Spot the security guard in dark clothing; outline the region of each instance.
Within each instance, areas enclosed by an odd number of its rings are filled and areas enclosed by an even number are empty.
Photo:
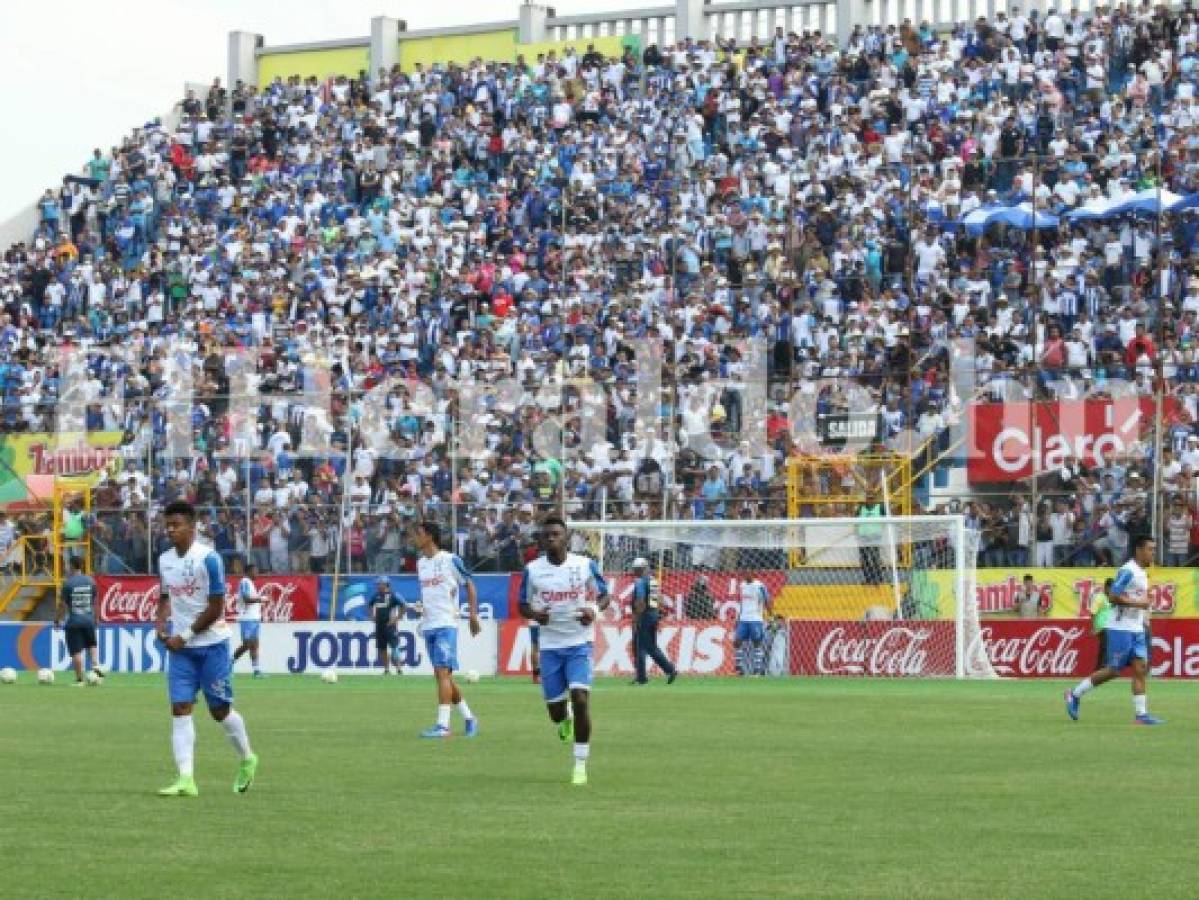
[[[381,576],[377,581],[377,589],[369,601],[369,608],[373,616],[375,627],[375,641],[378,656],[384,668],[384,675],[389,675],[391,671],[391,664],[395,656],[396,675],[402,675],[402,669],[398,658],[393,651],[397,650],[399,637],[397,624],[405,606],[402,600],[392,591],[389,579]]]
[[[97,678],[102,678],[104,674],[99,662],[95,621],[95,606],[98,594],[94,579],[83,573],[82,559],[71,557],[69,563],[69,577],[64,580],[56,609],[56,625],[62,624],[69,655],[72,660],[78,686],[84,683],[84,654],[90,652],[92,665],[91,671]]]
[[[661,607],[661,591],[657,579],[650,575],[648,562],[643,557],[633,561],[634,573],[637,579],[634,586],[633,597],[634,639],[636,684],[648,683],[646,659],[647,653],[667,675],[667,684],[673,683],[678,675],[677,669],[658,646],[656,636]]]

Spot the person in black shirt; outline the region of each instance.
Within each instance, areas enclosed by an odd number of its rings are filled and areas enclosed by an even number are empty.
[[[384,675],[390,675],[394,652],[398,645],[398,633],[397,624],[404,607],[403,601],[392,592],[389,580],[385,576],[378,579],[376,592],[372,595],[369,605],[375,623],[375,640],[377,652],[384,669]],[[403,674],[398,659],[395,659],[397,675]]]

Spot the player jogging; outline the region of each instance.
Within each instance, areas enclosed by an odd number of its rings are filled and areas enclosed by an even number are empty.
[[[178,774],[176,782],[158,792],[162,796],[198,796],[193,770],[195,732],[192,711],[197,693],[202,690],[212,718],[220,723],[241,760],[234,784],[234,792],[245,793],[254,781],[259,758],[252,752],[243,718],[232,708],[233,698],[228,628],[224,618],[225,580],[221,557],[210,547],[195,541],[196,512],[186,500],[168,503],[164,511],[166,532],[172,547],[159,557],[160,597],[156,619],[156,634],[169,652],[168,686],[173,718],[172,743]]]
[[[434,523],[424,522],[413,527],[413,539],[418,550],[417,571],[420,587],[422,621],[421,629],[437,684],[438,703],[436,724],[421,733],[424,738],[447,738],[451,736],[450,720],[452,708],[457,710],[464,720],[464,735],[469,738],[478,734],[478,723],[453,679],[453,672],[458,668],[457,651],[460,589],[465,586],[469,612],[469,626],[472,637],[480,634],[476,588],[459,557],[440,548],[440,527]]]
[[[610,602],[608,587],[593,559],[567,552],[568,532],[564,519],[551,515],[542,522],[541,535],[543,554],[524,566],[520,594],[520,611],[522,616],[540,624],[541,674],[542,691],[550,718],[558,727],[559,740],[566,742],[574,738],[574,767],[572,785],[586,785],[591,732],[589,697],[592,679],[592,652],[595,618]]]
[[[259,640],[261,621],[261,595],[251,578],[257,573],[255,567],[251,564],[245,566],[245,573],[239,582],[237,590],[238,623],[242,642],[233,655],[233,664],[245,653],[249,653],[253,671],[253,677],[258,678],[265,677],[260,669],[259,656]]]
[[[1109,594],[1113,609],[1106,626],[1107,657],[1104,665],[1065,695],[1066,710],[1071,719],[1078,720],[1081,697],[1093,688],[1115,678],[1125,666],[1132,666],[1132,690],[1136,725],[1158,725],[1165,723],[1147,712],[1146,680],[1150,650],[1145,637],[1145,623],[1150,605],[1147,569],[1153,562],[1155,543],[1151,537],[1141,536],[1134,544],[1133,557],[1118,570]]]
[[[743,676],[750,674],[765,674],[765,662],[763,650],[765,636],[764,613],[772,612],[772,603],[765,585],[754,575],[741,584],[738,608],[738,619],[734,637],[735,656],[738,673]]]
[[[98,596],[95,581],[83,572],[82,560],[78,557],[72,556],[69,562],[69,577],[64,581],[56,610],[56,625],[62,622],[68,652],[71,657],[76,678],[75,686],[84,686],[84,666],[86,654],[90,653],[92,665],[91,671],[98,678],[102,678],[104,674],[99,662],[95,622],[95,604]]]

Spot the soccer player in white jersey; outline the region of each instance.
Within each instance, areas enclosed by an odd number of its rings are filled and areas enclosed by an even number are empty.
[[[251,564],[244,566],[244,573],[239,581],[237,591],[238,623],[242,642],[232,656],[234,665],[244,653],[249,652],[254,678],[264,677],[260,669],[259,656],[259,641],[261,621],[261,595],[253,581],[253,576],[257,574],[255,567]],[[235,567],[242,568],[242,562],[238,558],[235,562]]]
[[[460,590],[465,586],[469,613],[469,626],[472,637],[480,634],[476,588],[459,557],[440,548],[440,529],[435,523],[423,522],[413,527],[413,541],[419,551],[417,571],[421,595],[421,628],[427,651],[437,682],[438,707],[436,724],[422,732],[422,737],[434,739],[451,737],[451,709],[456,709],[463,719],[465,737],[474,737],[478,732],[478,723],[453,678],[453,672],[458,668],[457,647]]]
[[[758,578],[752,576],[741,584],[738,608],[738,620],[734,636],[735,658],[739,673],[743,676],[753,673],[765,674],[763,651],[765,636],[764,612],[771,612],[771,601],[767,588]]]
[[[193,767],[195,733],[192,712],[197,693],[202,690],[212,718],[220,723],[241,760],[234,784],[234,792],[243,793],[249,789],[258,767],[258,758],[251,750],[244,720],[233,708],[229,631],[224,618],[225,580],[221,557],[209,546],[195,541],[196,509],[187,501],[174,501],[164,509],[165,528],[172,547],[159,558],[160,597],[156,618],[156,635],[169,651],[168,686],[173,718],[172,743],[178,774],[176,782],[158,792],[162,796],[197,796]]]
[[[1154,560],[1155,540],[1143,535],[1134,544],[1133,558],[1125,563],[1118,571],[1109,595],[1114,611],[1107,621],[1107,663],[1066,694],[1066,710],[1071,719],[1078,720],[1081,697],[1094,688],[1114,678],[1127,666],[1132,666],[1132,690],[1136,725],[1159,725],[1165,722],[1147,713],[1146,683],[1150,654],[1150,649],[1146,634],[1146,624],[1150,608],[1148,568]]]
[[[608,587],[593,559],[568,552],[568,530],[562,517],[550,516],[543,521],[541,531],[543,554],[524,567],[520,593],[520,611],[522,616],[540,624],[541,685],[550,719],[558,725],[558,736],[563,743],[574,739],[574,768],[572,779],[574,785],[586,785],[591,732],[589,698],[592,680],[592,652],[595,618],[610,602]]]

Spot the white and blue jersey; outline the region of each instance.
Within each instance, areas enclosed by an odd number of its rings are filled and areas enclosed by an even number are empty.
[[[457,650],[458,623],[460,618],[459,600],[461,588],[472,580],[459,557],[442,549],[431,556],[421,555],[417,561],[417,571],[421,594],[422,616],[421,628],[430,662],[433,667],[454,670],[458,669]]]
[[[738,622],[734,638],[737,642],[748,640],[760,644],[765,638],[764,623],[764,611],[769,604],[769,595],[764,585],[755,578],[741,583],[738,607]]]
[[[578,620],[578,613],[596,596],[607,596],[608,587],[594,559],[578,554],[568,554],[563,562],[555,566],[544,554],[528,563],[523,570],[520,592],[521,603],[529,606],[534,612],[549,612],[549,621],[540,626],[540,646],[542,650],[561,649],[593,643],[594,637],[594,624],[585,625]]]
[[[1119,601],[1128,599],[1142,601],[1148,597],[1149,581],[1147,573],[1133,560],[1129,560],[1118,570],[1110,595],[1113,600],[1113,614],[1109,617],[1106,631],[1107,649],[1106,665],[1117,672],[1131,664],[1134,659],[1149,660],[1149,648],[1145,632],[1148,615],[1147,610],[1119,605]]]
[[[228,706],[233,702],[228,626],[224,617],[225,579],[222,559],[210,546],[194,543],[182,556],[173,548],[162,554],[159,561],[160,591],[170,605],[171,633],[177,635],[192,627],[212,598],[220,597],[222,613],[208,629],[193,635],[182,650],[169,652],[168,689],[171,703],[194,702],[197,693],[202,691],[209,708]]]
[[[608,587],[594,560],[578,554],[569,554],[560,565],[555,565],[543,555],[526,565],[523,572],[520,593],[521,602],[536,612],[549,612],[549,621],[539,628],[541,682],[544,700],[551,703],[566,700],[571,690],[589,691],[592,681],[592,644],[594,640],[594,623],[585,625],[578,618],[580,611],[591,602],[592,594],[601,597],[608,595]]]
[[[237,606],[239,626],[243,640],[253,640],[259,637],[261,618],[261,596],[253,582],[249,577],[242,577],[239,583],[237,593]]]
[[[209,546],[196,542],[181,556],[173,548],[161,554],[159,562],[160,591],[170,605],[171,633],[177,635],[190,628],[207,608],[210,598],[220,596],[222,603],[221,613],[213,624],[203,632],[195,634],[187,643],[188,647],[203,647],[227,641],[229,633],[224,614],[225,580],[223,563],[219,555]]]

